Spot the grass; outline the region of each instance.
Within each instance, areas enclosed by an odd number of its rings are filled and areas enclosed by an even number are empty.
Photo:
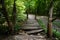
[[[53,29],[52,28],[53,34],[57,39],[58,37],[58,40],[60,40],[60,32],[56,31],[58,30]],[[46,26],[43,22],[43,21],[39,19],[38,22],[39,24],[45,31],[47,34],[47,30]]]
[[[59,27],[60,27],[60,22],[58,22],[54,21],[53,24]]]
[[[46,33],[47,31],[47,29],[45,24],[44,24],[42,20],[38,20],[39,25],[45,30]]]

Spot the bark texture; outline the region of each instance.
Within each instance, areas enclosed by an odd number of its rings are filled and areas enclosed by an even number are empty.
[[[52,20],[53,8],[54,8],[53,4],[53,0],[51,0],[51,2],[49,8],[49,12],[48,21],[47,32],[47,36],[50,38],[52,38],[52,34],[53,36],[52,31]]]
[[[5,2],[4,1],[6,0],[1,0],[2,10],[2,12],[5,18],[10,29],[12,32],[13,28],[12,30],[13,25],[9,18],[9,17],[8,13],[6,9]]]
[[[16,0],[14,0],[13,8],[12,19],[13,24],[15,27],[16,21],[16,2],[15,4]]]

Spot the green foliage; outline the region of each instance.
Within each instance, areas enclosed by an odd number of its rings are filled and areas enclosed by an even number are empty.
[[[19,31],[21,26],[17,24],[16,24],[14,28],[14,31],[17,32]]]
[[[55,14],[54,13],[55,16],[60,18],[60,1],[56,1],[54,5],[54,12]]]
[[[24,21],[26,19],[26,15],[24,14],[25,12],[25,6],[23,1],[18,0],[16,1],[17,13],[17,21]]]
[[[39,25],[44,29],[47,34],[47,29],[45,24],[44,24],[42,20],[38,20]]]
[[[16,0],[16,6],[17,16],[17,20],[19,17],[20,20],[24,20],[26,17],[24,13],[25,11],[25,6],[23,0]],[[10,18],[11,18],[13,10],[13,6],[14,0],[5,0],[5,3],[7,11],[9,14]]]
[[[37,13],[37,15],[41,15],[45,16],[49,14],[48,13],[49,8],[48,10],[50,3],[51,0],[16,0],[16,9],[17,13],[15,14],[17,14],[16,23],[18,24],[18,22],[22,23],[20,22],[25,21],[26,17],[26,14],[23,14],[27,12],[25,11],[28,11],[28,13],[32,13],[33,14]],[[7,11],[9,15],[10,20],[12,15],[13,9],[14,0],[4,0]],[[53,15],[58,16],[56,17],[60,17],[60,0],[53,0],[54,2],[54,6],[53,4],[54,8],[54,12]],[[0,24],[2,24],[7,21],[5,19],[2,15],[4,14],[1,13],[1,9],[2,7],[0,3],[0,14],[2,14],[0,17]],[[39,23],[46,32],[47,32],[46,29],[47,31],[46,26],[40,19]],[[17,25],[15,26],[15,30],[18,30],[19,29],[19,25]],[[57,24],[55,22],[53,22],[57,25],[60,26],[60,25],[59,25],[60,23],[59,24]],[[0,28],[3,29],[4,27]],[[5,30],[6,29],[4,29],[4,30]]]
[[[9,27],[1,25],[0,26],[0,34],[9,34]]]
[[[54,21],[53,24],[59,27],[60,27],[60,22]]]
[[[6,34],[6,35],[10,34],[10,31],[8,26],[6,26],[0,25],[0,34],[3,34],[1,35]],[[21,26],[20,27],[17,23],[14,28],[14,32],[18,32],[19,31]]]
[[[26,18],[25,14],[21,14],[23,15],[19,15],[17,18],[17,22],[21,22],[25,20]]]
[[[55,29],[52,29],[53,34],[56,38],[60,39],[60,32]],[[46,25],[41,21],[43,20],[38,20],[39,25],[44,29],[47,34],[47,30]]]
[[[13,6],[14,0],[5,0],[5,4],[7,11],[9,14],[9,16],[11,16],[13,11]]]
[[[6,21],[5,18],[4,18],[2,13],[0,13],[0,23],[1,25]]]
[[[16,0],[16,12],[17,10],[16,15],[17,15],[16,18],[17,16],[16,20],[16,24],[14,28],[15,31],[18,31],[21,26],[20,24],[18,25],[17,25],[19,21],[19,23],[23,22],[26,18],[26,14],[24,14],[25,12],[25,8],[26,8],[23,0]],[[5,4],[4,4],[6,7],[7,12],[10,20],[12,21],[12,20],[11,16],[12,18],[13,8],[14,0],[4,0]],[[9,29],[11,27],[6,27],[3,25],[6,21],[5,17],[1,15],[3,15],[3,13],[1,13],[1,9],[0,10],[0,24],[1,28],[0,29],[1,33],[4,33],[2,34],[10,32],[9,31]],[[2,8],[1,6],[0,4],[0,8]],[[7,31],[8,31],[9,32],[7,32]]]
[[[56,38],[60,39],[60,32],[53,29],[53,34]]]
[[[26,12],[26,10],[33,14],[34,13],[35,15],[37,9],[37,14],[40,15],[48,15],[48,13],[47,13],[50,3],[51,0],[16,0],[16,3],[17,13],[21,14],[19,13],[23,12],[21,13]],[[13,8],[13,6],[14,0],[5,0],[5,2],[6,8],[9,14],[13,13],[11,12]],[[56,13],[59,14],[59,10],[60,6],[59,8],[60,1],[58,0],[53,0],[54,2],[54,15],[56,15]],[[30,10],[27,10],[28,9]]]

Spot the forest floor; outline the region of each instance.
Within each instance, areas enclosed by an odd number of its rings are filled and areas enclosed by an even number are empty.
[[[42,29],[41,29],[37,21],[35,20],[33,15],[29,15],[29,17],[27,21],[26,22],[25,24],[24,22],[23,29],[27,32],[19,32],[19,34],[17,35],[3,36],[0,36],[0,40],[46,40],[46,35],[45,34],[41,34],[44,33],[42,31],[44,30]],[[41,32],[41,33],[40,33],[40,32]]]
[[[18,32],[20,33],[16,35],[4,36],[0,36],[0,40],[50,40],[46,38],[46,35],[43,30],[39,25],[37,21],[35,19],[35,15],[33,15],[29,14],[28,20],[27,20],[25,24],[24,22],[22,29],[26,30],[23,32]],[[46,17],[41,16],[37,16],[37,19],[41,19],[47,26],[47,21]],[[55,28],[54,25],[53,28]]]

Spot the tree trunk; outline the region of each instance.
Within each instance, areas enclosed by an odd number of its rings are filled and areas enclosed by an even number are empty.
[[[10,29],[10,31],[14,30],[12,29],[13,25],[9,18],[9,16],[6,10],[6,8],[4,0],[1,0],[2,8],[2,12],[5,18]]]
[[[16,2],[15,4],[16,0],[14,0],[13,9],[12,18],[12,22],[15,27],[16,21]]]
[[[36,9],[35,18],[36,20],[37,11]]]
[[[28,11],[27,13],[27,20],[28,18]]]
[[[26,15],[27,17],[26,18],[28,19],[28,9],[26,9]]]
[[[49,11],[48,22],[47,32],[47,36],[50,38],[52,38],[52,20],[53,8],[54,7],[53,4],[53,0],[51,0],[50,7],[49,6]]]
[[[36,18],[36,12],[35,14],[35,20]]]

